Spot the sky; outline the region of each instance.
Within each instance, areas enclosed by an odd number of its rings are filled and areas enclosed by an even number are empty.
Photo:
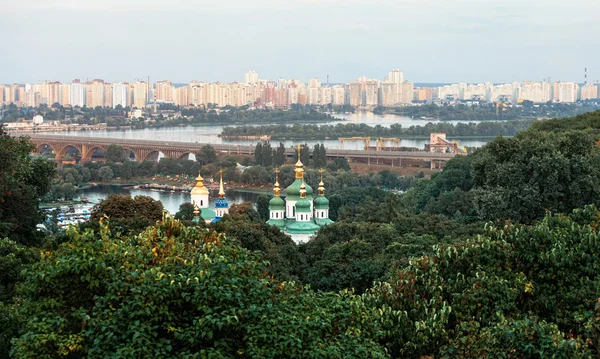
[[[589,81],[600,80],[600,0],[266,0],[0,0],[0,83],[22,83],[49,80],[67,81],[99,78],[109,81],[132,81],[150,76],[152,81],[169,79],[173,82],[206,81],[242,81],[247,70],[256,70],[263,79],[297,79],[302,81],[317,78],[324,82],[328,74],[332,83],[345,83],[362,76],[383,80],[391,69],[397,68],[403,71],[406,80],[419,83],[540,81],[545,79],[582,82],[586,66]]]

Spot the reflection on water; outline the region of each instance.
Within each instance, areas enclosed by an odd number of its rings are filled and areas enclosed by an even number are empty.
[[[221,144],[230,144],[233,150],[235,145],[255,145],[258,140],[224,140],[219,136],[225,126],[219,125],[206,125],[204,126],[193,126],[162,128],[151,128],[135,130],[109,131],[87,131],[83,132],[77,131],[60,133],[67,135],[98,137],[108,137],[112,138],[160,140],[182,142],[191,142]],[[380,125],[388,128],[391,124],[400,124],[405,127],[427,124],[427,121],[417,120],[408,117],[393,115],[376,115],[371,112],[358,112],[354,114],[334,114],[334,116],[344,120],[326,123],[332,125],[339,123],[363,123],[371,126]],[[286,147],[290,147],[300,142],[306,143],[312,147],[318,143],[323,143],[327,148],[336,149],[341,148],[338,140],[293,141],[282,141]],[[423,150],[429,139],[402,139],[400,145],[404,147],[415,147]],[[479,147],[490,141],[485,139],[468,139],[460,142],[460,146]],[[349,141],[344,144],[344,149],[364,149],[364,143],[356,141]],[[445,123],[475,122],[479,121],[449,121]],[[275,145],[280,142],[273,140]],[[294,124],[307,124],[299,122]]]
[[[169,193],[171,192],[158,192],[145,189],[127,189],[117,186],[103,185],[99,185],[91,188],[79,191],[81,197],[85,197],[94,204],[107,197],[112,194],[128,194],[132,196],[140,195],[149,196],[156,200],[160,200],[163,204],[164,208],[173,214],[177,212],[181,203],[190,202],[191,198],[189,193],[181,192]],[[230,205],[235,203],[248,202],[256,203],[257,197],[260,195],[255,193],[240,192],[235,190],[226,192],[226,198]],[[217,191],[211,193],[210,207],[213,208],[217,197]]]

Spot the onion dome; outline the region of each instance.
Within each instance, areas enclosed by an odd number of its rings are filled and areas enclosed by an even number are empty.
[[[196,179],[196,186],[192,189],[191,194],[192,195],[209,195],[209,191],[205,186],[204,187],[202,175],[201,177],[200,173]]]
[[[215,207],[218,208],[229,208],[227,200],[225,198],[225,193],[224,189],[222,173],[223,173],[222,169],[219,170],[220,176],[220,184],[218,198],[217,198]]]
[[[193,222],[194,222],[198,223],[200,218],[200,211],[199,207],[195,204],[194,203],[193,217],[194,215]]]
[[[321,180],[319,184],[318,193],[319,193],[318,197],[314,200],[314,204],[316,209],[328,209],[329,207],[329,200],[325,197],[324,193],[325,189],[324,184],[322,180],[322,176],[323,170],[320,170],[321,176]]]
[[[318,196],[314,201],[315,210],[316,209],[328,209],[329,207],[329,201],[326,197],[322,196]]]
[[[306,187],[303,181],[300,188],[300,199],[295,205],[296,208],[296,212],[311,212],[311,206],[310,202],[306,197]]]
[[[280,185],[278,181],[278,173],[280,172],[279,168],[276,168],[275,171],[276,176],[276,180],[273,188],[274,196],[269,202],[269,210],[282,210],[286,207],[285,206],[284,200],[280,197]]]

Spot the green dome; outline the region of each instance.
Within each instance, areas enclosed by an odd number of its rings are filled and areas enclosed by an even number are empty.
[[[286,194],[288,197],[292,197],[291,200],[294,197],[299,197],[300,193],[300,188],[302,184],[302,179],[295,179],[293,183],[286,189]],[[313,189],[309,185],[305,183],[307,197],[312,195],[313,193]]]
[[[309,201],[305,198],[300,200],[295,204],[296,210],[298,212],[302,212],[302,213],[311,211],[311,206]]]
[[[329,200],[324,196],[318,196],[314,201],[314,205],[316,209],[328,209],[329,205]]]
[[[277,196],[275,197],[273,197],[269,202],[269,210],[281,210],[285,208],[285,204],[283,199],[281,197]]]

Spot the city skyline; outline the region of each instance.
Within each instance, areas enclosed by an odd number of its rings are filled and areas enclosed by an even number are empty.
[[[537,103],[554,102],[573,103],[579,100],[594,100],[598,98],[600,84],[587,83],[583,86],[573,82],[543,81],[522,81],[502,84],[484,83],[475,84],[458,83],[433,87],[419,87],[406,79],[403,72],[393,68],[383,80],[363,77],[344,84],[333,84],[314,78],[306,83],[292,79],[267,80],[261,78],[255,70],[248,71],[241,82],[206,82],[192,81],[182,86],[176,86],[169,80],[153,82],[143,81],[110,83],[100,79],[83,82],[77,78],[71,82],[46,81],[21,85],[0,85],[0,104],[17,104],[22,106],[37,107],[42,104],[55,104],[84,107],[132,107],[140,109],[154,103],[166,103],[181,106],[239,106],[285,108],[295,104],[304,105],[370,107],[381,106],[388,107],[403,106],[434,101],[452,103],[456,101],[518,103],[525,101]]]
[[[373,78],[393,67],[401,66],[418,83],[494,82],[502,83],[526,80],[538,81],[550,77],[555,80],[583,83],[583,68],[588,67],[589,83],[600,78],[600,65],[592,61],[600,56],[600,38],[585,35],[600,32],[600,24],[594,19],[600,4],[591,0],[548,0],[543,2],[532,0],[485,1],[461,0],[446,2],[439,0],[360,1],[318,0],[293,0],[282,2],[259,0],[251,2],[226,0],[217,3],[205,1],[174,1],[167,3],[156,0],[55,1],[27,0],[16,2],[0,0],[0,32],[7,34],[0,57],[0,83],[38,82],[47,78],[65,82],[75,78],[101,78],[111,81],[132,80],[150,75],[154,79],[170,79],[175,83],[184,83],[194,79],[208,82],[223,81],[242,81],[237,75],[252,67],[265,78],[295,78],[305,82],[316,76],[322,79],[329,75],[332,83],[348,83],[359,74]]]

